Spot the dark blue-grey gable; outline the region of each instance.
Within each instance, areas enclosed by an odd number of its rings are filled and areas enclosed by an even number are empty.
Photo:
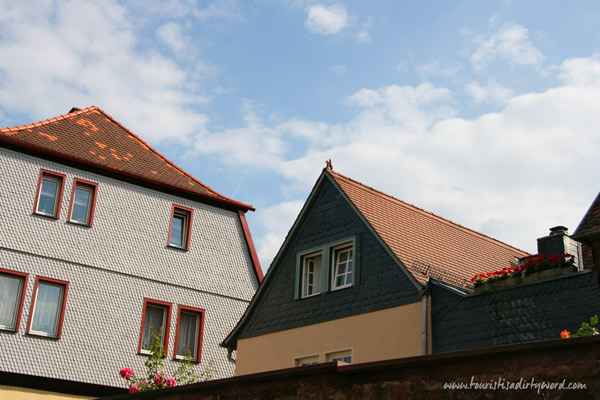
[[[324,174],[298,221],[294,230],[272,266],[265,284],[249,309],[240,329],[238,338],[242,339],[370,312],[417,302],[421,300],[419,290],[409,279],[398,263],[386,250],[374,234],[360,217],[328,175]],[[330,243],[345,239],[353,236],[355,245],[354,254],[355,282],[352,287],[326,292],[308,298],[295,298],[297,280],[296,273],[298,253]]]
[[[576,332],[583,322],[589,322],[590,317],[600,313],[600,293],[597,272],[586,271],[500,290],[465,295],[436,282],[431,282],[433,347],[434,353],[469,349],[533,341],[556,339],[560,338],[560,332],[566,329],[571,332]]]

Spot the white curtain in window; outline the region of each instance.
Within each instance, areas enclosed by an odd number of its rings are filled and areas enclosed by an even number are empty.
[[[178,338],[177,341],[177,355],[180,356],[191,357],[192,359],[196,359],[198,338],[199,315],[193,313],[181,312],[180,317]]]
[[[40,282],[38,286],[33,319],[31,329],[37,332],[46,334],[50,336],[57,336],[58,319],[60,314],[62,302],[63,290],[62,286]]]
[[[7,275],[0,275],[0,327],[7,329],[15,329],[15,324],[21,294],[23,279]]]
[[[156,335],[160,335],[162,341],[164,328],[166,314],[166,310],[162,307],[158,306],[148,305],[147,304],[146,309],[144,327],[143,332],[142,345],[142,349],[148,349],[152,334]]]

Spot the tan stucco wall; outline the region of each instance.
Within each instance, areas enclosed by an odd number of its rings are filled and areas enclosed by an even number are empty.
[[[419,355],[423,354],[422,333],[422,302],[412,304],[335,320],[241,340],[238,341],[236,371],[238,375],[293,367],[296,358],[319,354],[320,362],[325,362],[327,353],[348,349],[352,350],[352,363],[358,363]]]
[[[0,385],[0,399],[5,400],[52,400],[67,399],[71,400],[76,399],[91,399],[95,397],[88,397],[64,394],[17,387]]]

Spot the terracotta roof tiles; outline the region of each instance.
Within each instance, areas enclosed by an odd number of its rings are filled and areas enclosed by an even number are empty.
[[[516,257],[525,257],[528,253],[501,242],[395,198],[342,175],[332,170],[326,170],[375,231],[419,283],[426,284],[427,277],[415,262],[426,263],[469,281],[476,274],[499,269],[516,264]]]
[[[23,147],[124,175],[164,187],[199,196],[203,198],[244,210],[253,210],[252,206],[231,199],[218,193],[178,167],[98,107],[93,106],[80,110],[76,110],[64,115],[28,125],[0,129],[0,141]]]

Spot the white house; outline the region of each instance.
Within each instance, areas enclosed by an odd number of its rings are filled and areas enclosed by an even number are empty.
[[[186,173],[97,107],[91,107],[30,125],[0,129],[0,398],[10,397],[11,393],[34,388],[50,388],[57,392],[86,393],[87,388],[126,387],[118,372],[123,366],[142,373],[150,330],[160,328],[167,354],[165,365],[168,372],[175,371],[182,357],[191,354],[199,372],[212,361],[218,378],[233,376],[235,367],[219,344],[233,328],[243,313],[263,277],[245,217],[251,206],[223,196]]]

